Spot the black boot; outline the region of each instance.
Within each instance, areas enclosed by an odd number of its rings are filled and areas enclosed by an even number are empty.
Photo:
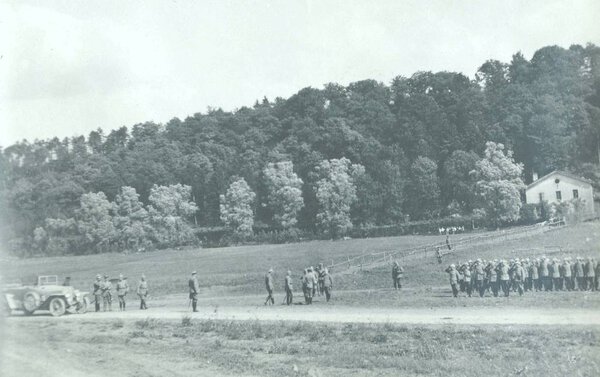
[[[195,302],[192,303],[193,312],[197,312],[197,303]]]

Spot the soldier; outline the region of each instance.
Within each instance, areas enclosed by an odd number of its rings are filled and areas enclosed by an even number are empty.
[[[438,261],[439,264],[443,263],[442,262],[442,255],[443,255],[440,249],[440,247],[436,247],[436,257]]]
[[[596,290],[595,283],[595,264],[592,258],[588,257],[586,264],[585,262],[584,270],[584,274],[586,282],[586,289],[589,290],[594,291]]]
[[[479,293],[480,297],[483,297],[485,290],[484,284],[483,283],[485,275],[483,263],[481,259],[477,259],[476,264],[475,262],[474,269],[475,274],[474,281],[475,279],[474,285],[477,292]]]
[[[600,290],[600,277],[600,263],[598,263],[595,261],[594,260],[595,264],[595,286],[596,290]]]
[[[104,281],[102,284],[102,289],[103,307],[103,311],[107,311],[107,309],[112,312],[112,284],[109,279],[109,275],[105,275],[104,277]]]
[[[515,263],[513,275],[514,281],[518,292],[520,296],[522,296],[524,292],[524,277],[525,275],[524,270],[519,260],[518,259]]]
[[[305,275],[304,273],[303,283],[306,288],[305,289],[305,300],[307,305],[313,304],[312,303],[312,296],[314,280],[312,274],[311,268],[307,268]]]
[[[128,292],[129,292],[129,288],[127,280],[128,279],[121,274],[119,276],[119,280],[117,283],[117,288],[116,286],[118,298],[120,311],[125,311],[126,307],[126,302],[125,298]]]
[[[147,309],[146,300],[148,293],[148,285],[144,274],[142,274],[136,291],[137,294],[140,299],[140,310],[145,310]]]
[[[509,297],[510,290],[509,281],[510,277],[509,272],[509,267],[506,261],[507,260],[502,260],[497,268],[497,272],[501,287],[505,297]]]
[[[534,290],[537,292],[540,290],[539,271],[538,272],[539,264],[539,259],[535,259],[531,265],[530,263],[529,270],[529,275],[531,280],[531,284]]]
[[[199,289],[199,284],[197,278],[197,271],[193,271],[190,278],[188,282],[189,292],[189,300],[191,300],[193,312],[197,312],[197,305]]]
[[[448,250],[451,250],[452,248],[449,240],[449,236],[447,233],[446,238],[446,243]]]
[[[575,262],[574,267],[573,275],[575,278],[577,282],[577,289],[581,291],[586,289],[585,288],[584,268],[583,262],[581,257],[577,257],[577,261]]]
[[[465,262],[459,269],[458,273],[462,275],[462,280],[460,280],[460,284],[459,284],[461,293],[462,292],[466,292],[469,298],[472,294],[471,283],[471,272],[468,263]]]
[[[273,295],[273,291],[274,287],[273,282],[273,270],[271,267],[265,276],[265,284],[268,295],[264,304],[264,305],[271,304],[269,305],[274,305],[275,301]]]
[[[286,305],[291,305],[293,301],[293,283],[291,275],[291,271],[288,270],[285,279]]]
[[[98,274],[96,276],[96,280],[93,285],[93,294],[95,298],[95,311],[98,312],[100,311],[100,303],[102,299],[102,285],[101,276],[102,275]]]
[[[454,264],[451,264],[445,271],[449,274],[449,278],[452,291],[453,295],[453,297],[457,298],[458,296],[459,289],[458,284],[458,273]]]
[[[315,269],[311,265],[309,272],[312,276],[313,280],[312,297],[315,297],[318,285],[318,275]]]
[[[525,258],[527,259],[521,259],[521,265],[523,269],[524,273],[524,288],[525,292],[529,291],[531,289],[530,284],[531,278],[530,280],[529,273],[529,258]]]
[[[331,276],[326,268],[324,270],[324,274],[323,287],[326,298],[326,301],[329,302],[331,297],[331,293],[333,284]]]
[[[572,278],[570,262],[568,257],[565,257],[563,263],[560,267],[561,273],[561,279],[563,283],[564,289],[568,291],[572,291],[573,290],[572,283]]]
[[[490,261],[486,267],[486,271],[488,280],[492,293],[494,297],[498,297],[498,281],[497,277],[496,266],[494,262]]]
[[[551,290],[551,277],[549,271],[547,257],[543,256],[540,263],[539,270],[539,274],[544,291],[547,291]]]
[[[319,263],[315,270],[315,276],[317,276],[317,280],[316,293],[320,296],[323,292],[323,288],[324,268],[323,263]]]
[[[402,288],[400,280],[402,278],[403,270],[403,269],[396,260],[394,262],[392,270],[392,275],[394,287],[395,289]]]
[[[63,286],[71,286],[71,277],[67,276],[66,278],[65,276],[65,279],[63,283]]]

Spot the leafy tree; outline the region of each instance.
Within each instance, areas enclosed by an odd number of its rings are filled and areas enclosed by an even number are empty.
[[[115,204],[113,222],[118,234],[117,242],[125,249],[136,250],[143,247],[148,244],[148,232],[151,231],[148,216],[148,212],[139,200],[139,196],[134,188],[125,186],[121,188],[121,192],[115,197]]]
[[[176,184],[177,185],[161,186],[155,185],[151,188],[149,198],[150,205],[148,211],[152,228],[152,238],[160,247],[170,247],[192,243],[195,239],[193,230],[188,220],[196,212],[197,208],[195,204],[191,199],[191,187],[186,185]]]
[[[225,195],[220,195],[220,205],[221,221],[239,233],[244,234],[251,234],[254,221],[254,216],[253,205],[256,195],[250,188],[243,178],[239,178],[230,184]]]
[[[76,216],[77,222],[76,224],[78,232],[83,238],[84,244],[92,250],[96,252],[106,252],[110,249],[117,236],[113,221],[112,214],[113,206],[104,193],[101,192],[97,193],[89,193],[81,195],[81,207],[78,211]]]
[[[523,169],[523,165],[515,162],[512,156],[512,151],[508,150],[505,152],[503,144],[491,142],[487,142],[484,157],[476,163],[476,167],[473,173],[476,183],[476,189],[480,202],[481,208],[485,210],[487,218],[495,227],[502,223],[513,222],[519,219],[519,214],[522,203],[520,197],[520,192],[525,186],[521,177]]]
[[[351,206],[357,199],[355,182],[358,177],[364,173],[364,166],[357,164],[352,164],[350,160],[344,157],[340,159],[323,160],[316,168],[316,173],[320,178],[316,183],[314,188],[319,206],[319,211],[317,214],[317,223],[321,226],[321,230],[332,237],[339,237],[347,233],[352,227],[352,223],[350,217]]]
[[[283,162],[270,163],[264,168],[263,173],[265,178],[268,194],[268,204],[273,212],[273,221],[279,226],[283,228],[288,228],[294,226],[297,222],[297,216],[303,205],[302,190],[301,190],[303,182],[293,171],[293,163],[290,161],[281,161]]]
[[[420,156],[412,164],[410,170],[411,179],[407,189],[410,200],[407,202],[408,211],[412,219],[416,220],[426,218],[436,217],[439,206],[440,193],[439,182],[437,175],[437,164],[429,158]]]

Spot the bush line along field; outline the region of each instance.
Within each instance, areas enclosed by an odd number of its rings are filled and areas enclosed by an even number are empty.
[[[389,376],[524,376],[595,376],[600,362],[599,343],[600,330],[577,327],[556,328],[533,326],[439,326],[410,327],[399,325],[316,324],[299,322],[201,321],[183,317],[180,322],[150,319],[133,321],[55,321],[51,322],[29,321],[16,322],[7,330],[9,351],[3,367],[14,372],[28,372],[20,375],[52,375],[53,369],[61,368],[62,357],[57,357],[57,362],[44,365],[17,363],[22,353],[39,351],[52,357],[67,352],[71,370],[77,370],[89,377],[101,376],[228,376],[243,375],[280,376],[362,376],[366,375]],[[37,336],[23,337],[18,335],[34,331]]]
[[[246,246],[209,249],[196,249],[174,250],[136,254],[110,254],[27,259],[23,260],[9,259],[2,262],[4,282],[12,282],[22,280],[28,284],[35,274],[56,274],[62,277],[71,276],[74,287],[89,290],[97,272],[116,278],[120,272],[128,276],[131,287],[135,286],[141,274],[145,274],[149,282],[151,295],[155,297],[187,292],[187,280],[192,270],[198,270],[198,277],[204,296],[239,295],[262,295],[264,290],[264,274],[271,266],[275,271],[276,291],[282,292],[285,272],[291,269],[298,292],[300,275],[303,268],[323,262],[327,264],[365,253],[389,250],[401,250],[445,241],[443,236],[403,236],[371,239],[355,239],[343,241],[314,241],[294,244]],[[600,256],[600,222],[592,222],[574,225],[521,239],[509,240],[500,240],[496,243],[470,247],[464,245],[444,257],[444,264],[438,264],[433,250],[399,261],[404,265],[405,271],[403,282],[407,290],[427,291],[436,288],[447,286],[447,274],[443,271],[449,263],[479,258],[484,259],[545,256],[552,257]],[[391,267],[381,266],[372,269],[347,273],[343,271],[333,271],[334,291],[373,290],[391,287]],[[470,235],[450,236],[456,240]]]

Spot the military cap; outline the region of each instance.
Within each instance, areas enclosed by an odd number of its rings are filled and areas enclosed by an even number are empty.
[[[197,271],[193,271],[192,274],[193,275],[197,274]]]
[[[271,273],[273,272],[273,270],[271,267],[268,272]]]
[[[99,275],[98,273],[96,276],[96,279],[100,279],[101,277],[100,273]]]

